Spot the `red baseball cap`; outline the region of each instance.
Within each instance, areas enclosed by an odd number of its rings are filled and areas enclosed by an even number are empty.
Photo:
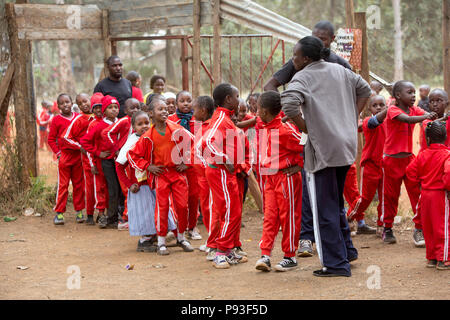
[[[101,106],[102,104],[103,94],[99,92],[97,92],[93,94],[91,98],[91,112],[92,112],[94,107],[99,105]]]
[[[107,107],[112,104],[117,104],[119,107],[119,103],[118,101],[115,97],[108,95],[107,95],[103,97],[102,102],[102,113],[104,113]]]

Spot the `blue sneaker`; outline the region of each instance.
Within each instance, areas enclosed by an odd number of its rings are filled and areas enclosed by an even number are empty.
[[[64,217],[62,213],[58,213],[58,215],[57,213],[54,219],[54,224],[57,225],[64,225]]]

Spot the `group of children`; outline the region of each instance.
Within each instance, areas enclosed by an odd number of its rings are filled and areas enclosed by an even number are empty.
[[[177,95],[156,91],[140,99],[130,98],[125,103],[125,117],[118,119],[119,102],[112,96],[78,94],[76,100],[81,114],[72,112],[72,100],[68,94],[59,94],[57,102],[60,113],[52,119],[48,141],[58,160],[58,188],[54,224],[63,224],[70,180],[73,185],[73,199],[77,223],[86,221],[82,211],[86,208],[87,224],[94,225],[94,210],[98,211],[97,222],[100,228],[127,226],[131,236],[140,236],[136,250],[167,255],[169,238],[174,237],[178,246],[188,253],[194,250],[187,238],[194,240],[202,239],[196,227],[200,213],[208,234],[207,242],[200,248],[215,268],[222,269],[249,261],[240,241],[242,211],[248,176],[254,171],[263,197],[264,219],[260,245],[261,255],[255,266],[257,270],[271,271],[270,258],[276,237],[281,227],[283,259],[274,266],[275,271],[295,270],[301,223],[303,148],[302,132],[283,118],[279,93],[272,91],[251,95],[247,102],[240,98],[238,89],[230,84],[222,83],[213,90],[213,97],[203,96],[193,99],[189,92],[181,91]],[[450,157],[446,109],[449,105],[447,92],[437,89],[429,94],[429,113],[415,106],[415,88],[410,82],[400,81],[393,86],[391,105],[376,91],[367,106],[373,115],[363,120],[360,128],[366,138],[361,160],[361,190],[353,201],[349,201],[348,220],[361,221],[376,192],[379,198],[377,232],[387,244],[396,242],[392,227],[397,210],[401,184],[405,183],[414,213],[416,245],[426,243],[428,264],[439,269],[450,269],[448,251],[450,230],[447,193],[450,188]],[[422,149],[416,158],[412,151],[412,135],[414,124],[422,122]],[[156,87],[165,79],[157,78],[151,86]]]

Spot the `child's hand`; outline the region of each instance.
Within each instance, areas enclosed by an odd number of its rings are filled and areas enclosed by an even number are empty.
[[[182,164],[176,166],[177,173],[178,172],[182,172],[188,169],[189,167],[186,165],[182,163]]]
[[[102,151],[99,156],[100,158],[104,159],[110,156],[111,152],[109,151]]]
[[[224,164],[225,168],[231,173],[233,174],[235,170],[234,167],[234,165],[232,164]]]
[[[428,119],[431,120],[437,119],[438,116],[437,113],[433,112],[430,112],[428,115]]]
[[[93,166],[92,168],[91,166],[91,170],[92,174],[96,175],[100,173],[99,172],[97,168],[98,167]]]
[[[147,171],[154,175],[154,176],[158,176],[164,172],[163,168],[165,167],[160,165],[157,166],[153,165],[149,165],[147,169]]]
[[[301,167],[297,165],[295,166],[290,167],[283,169],[282,168],[282,172],[288,176],[289,177],[301,171]]]
[[[140,189],[139,185],[136,183],[134,184],[130,187],[130,191],[133,193],[137,193]]]
[[[117,150],[115,153],[116,157],[119,155],[120,151],[121,150]]]

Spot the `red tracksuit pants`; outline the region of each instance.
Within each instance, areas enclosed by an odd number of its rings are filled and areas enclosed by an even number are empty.
[[[355,207],[357,202],[360,197],[360,194],[358,189],[357,178],[357,171],[356,166],[354,163],[349,169],[346,178],[344,188],[344,192],[343,192],[345,200],[346,200],[349,206],[349,208],[353,208]]]
[[[382,168],[371,161],[367,161],[361,166],[360,183],[360,196],[354,207],[350,207],[348,211],[348,218],[353,219],[359,221],[364,219],[364,211],[368,208],[372,201],[377,191],[377,189],[380,200],[377,208],[378,212],[378,216],[377,225],[382,226],[380,219],[382,210],[381,196],[382,198]]]
[[[450,226],[449,201],[444,190],[421,190],[421,217],[423,228],[423,232],[426,244],[426,258],[430,260],[449,261]]]
[[[195,228],[197,224],[197,220],[199,215],[199,195],[198,180],[196,172],[193,167],[186,171],[186,175],[188,183],[188,229],[191,230]]]
[[[66,211],[66,207],[69,191],[69,187],[70,181],[72,181],[73,191],[73,205],[75,210],[78,211],[85,209],[85,194],[84,175],[80,152],[66,152],[63,150],[58,161],[58,183],[56,199],[56,204],[53,210],[58,213],[63,213]]]
[[[265,207],[262,237],[259,246],[263,255],[270,256],[273,248],[275,239],[279,231],[280,225],[282,230],[282,238],[281,245],[285,257],[294,257],[297,249],[300,235],[302,200],[302,183],[301,172],[288,177],[285,173],[280,172],[274,175],[267,175],[265,178],[266,182],[264,191]]]
[[[418,184],[408,179],[406,175],[406,169],[409,164],[416,156],[412,155],[405,158],[397,158],[386,156],[383,157],[383,183],[382,202],[382,212],[380,220],[386,228],[391,228],[395,217],[397,213],[399,196],[400,196],[401,184],[404,182],[410,201],[412,209],[415,215],[413,220],[417,229],[422,229],[420,217],[417,213],[418,202],[420,194],[420,188]]]
[[[203,223],[209,235],[210,232],[210,225],[212,210],[212,198],[210,189],[207,181],[205,175],[200,175],[200,173],[197,177],[198,182],[200,207],[202,214],[203,219]]]
[[[123,222],[124,221],[128,221],[128,215],[127,204],[128,188],[122,183],[120,179],[117,180],[119,180],[119,184],[122,192],[124,196],[124,211],[122,215]]]
[[[83,164],[85,184],[86,204],[86,211],[87,215],[94,215],[94,208],[100,211],[104,211],[108,202],[108,193],[106,183],[101,166],[96,166],[99,174],[94,175],[91,170],[91,166],[86,156],[82,155],[83,159]]]
[[[237,178],[235,174],[231,174],[226,170],[218,168],[212,168],[208,166],[205,171],[206,178],[210,187],[213,201],[212,208],[212,218],[210,224],[210,234],[206,245],[211,248],[216,248],[224,252],[235,247],[238,241],[241,224],[242,210],[242,203],[240,199]]]
[[[168,217],[171,199],[174,210],[175,208],[177,223],[177,233],[183,233],[186,231],[188,223],[188,182],[185,174],[177,172],[175,168],[166,168],[164,173],[155,178],[156,205],[155,212],[155,223],[158,236],[166,237],[168,230]]]
[[[47,148],[47,150],[51,150],[48,145],[48,131],[46,130],[39,130],[39,149],[44,149],[44,146],[48,147]]]

